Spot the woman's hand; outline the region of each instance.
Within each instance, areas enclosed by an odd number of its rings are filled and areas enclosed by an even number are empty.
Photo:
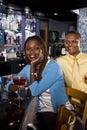
[[[20,88],[22,91],[24,89],[24,85],[18,85],[12,84],[9,86],[9,90],[12,91],[16,91]]]

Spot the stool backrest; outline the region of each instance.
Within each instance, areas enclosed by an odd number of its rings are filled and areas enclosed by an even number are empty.
[[[87,94],[83,92],[70,87],[66,87],[66,92],[69,98],[70,103],[73,104],[76,109],[75,109],[78,116],[81,117],[82,120],[84,125],[86,125],[87,117]]]
[[[74,113],[65,107],[65,105],[61,105],[58,111],[58,114],[56,124],[55,130],[73,130],[76,119],[76,117]]]

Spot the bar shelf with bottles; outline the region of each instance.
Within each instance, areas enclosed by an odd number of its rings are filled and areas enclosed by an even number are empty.
[[[10,7],[8,7],[8,11],[7,9],[6,13],[2,12],[0,12],[0,56],[4,55],[3,54],[4,49],[5,51],[8,59],[11,58],[16,58],[16,56],[21,57],[21,53],[23,52],[24,43],[28,36],[31,36],[36,34],[36,17],[34,16],[32,16],[32,14],[25,10],[23,11],[16,10],[14,6]],[[11,54],[8,54],[9,53]]]

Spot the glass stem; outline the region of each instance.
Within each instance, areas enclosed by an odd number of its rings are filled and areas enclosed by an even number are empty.
[[[21,102],[20,95],[20,87],[18,91],[19,103],[19,109],[20,107],[20,100]]]

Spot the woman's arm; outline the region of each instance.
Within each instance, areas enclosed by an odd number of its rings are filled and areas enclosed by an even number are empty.
[[[46,65],[44,70],[42,74],[42,78],[39,82],[35,81],[30,85],[31,92],[33,96],[37,96],[45,91],[53,86],[53,84],[57,81],[58,81],[60,85],[61,81],[64,86],[63,82],[64,84],[63,79],[62,75],[63,76],[61,69],[55,61],[52,61],[50,62]]]
[[[11,80],[7,83],[5,88],[7,92],[8,91],[14,91],[18,90],[19,86],[21,89],[23,89],[23,86],[20,86],[16,85],[13,83],[13,79]],[[27,65],[17,74],[20,75],[26,76],[27,81],[29,81],[30,77],[30,66]]]

